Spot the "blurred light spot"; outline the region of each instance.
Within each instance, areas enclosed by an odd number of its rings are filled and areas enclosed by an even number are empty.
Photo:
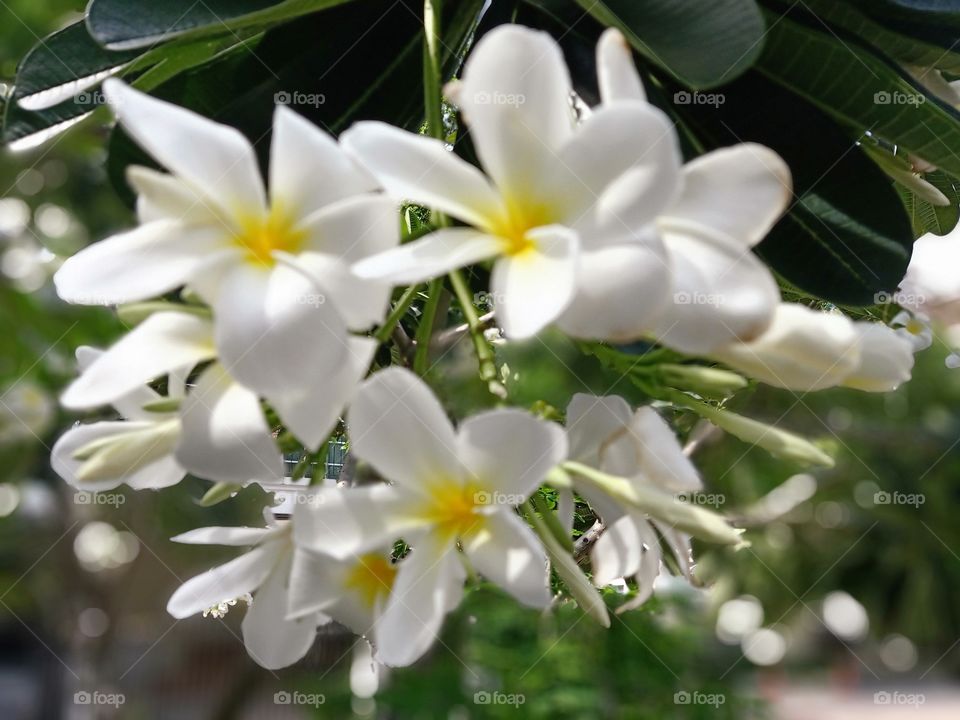
[[[768,666],[779,663],[784,657],[786,650],[786,641],[783,635],[773,629],[763,628],[752,633],[742,641],[741,646],[745,657],[751,662],[757,665]]]
[[[809,499],[815,494],[817,487],[817,480],[810,474],[798,474],[789,478],[780,485],[772,490],[759,500],[749,513],[767,522],[787,514]]]
[[[66,182],[68,174],[67,165],[61,160],[55,159],[47,162],[40,168],[46,180],[46,187],[54,189],[60,187]]]
[[[830,409],[827,416],[828,423],[835,431],[845,431],[851,427],[853,419],[853,414],[846,408],[838,406]]]
[[[847,640],[859,640],[865,637],[869,628],[869,621],[867,613],[863,605],[845,591],[836,591],[828,594],[823,601],[822,612],[825,625],[834,635]]]
[[[955,434],[953,417],[949,409],[941,405],[933,405],[925,410],[923,418],[923,424],[926,429],[933,433],[945,436]]]
[[[70,229],[72,222],[72,217],[65,209],[59,206],[50,204],[44,204],[39,207],[35,214],[35,222],[39,230],[44,234],[53,238],[59,238],[66,234]]]
[[[30,210],[28,205],[22,200],[18,198],[6,198],[0,200],[0,234],[11,236],[16,236],[20,234],[25,230],[30,218]]]
[[[364,717],[373,715],[376,709],[376,701],[371,698],[362,698],[354,696],[351,700],[351,709],[354,715]]]
[[[58,513],[57,499],[55,493],[44,483],[38,480],[32,479],[20,483],[20,494],[19,513],[26,517],[37,520],[51,518]]]
[[[781,522],[774,522],[767,526],[764,534],[766,542],[774,549],[779,550],[783,550],[791,546],[794,541],[794,532],[788,524]]]
[[[737,644],[744,637],[756,631],[763,622],[763,608],[758,599],[752,596],[746,595],[726,602],[719,609],[716,625],[716,634],[719,640],[727,644]]]
[[[906,672],[912,669],[917,663],[918,655],[915,644],[903,635],[895,634],[885,639],[881,648],[881,659],[888,668],[896,672]]]
[[[108,628],[110,623],[109,617],[102,609],[90,607],[81,611],[78,617],[78,628],[82,634],[87,637],[94,638],[102,636]]]
[[[853,495],[857,505],[866,509],[874,509],[876,505],[875,496],[881,489],[877,483],[869,480],[859,482],[855,487]]]
[[[111,524],[100,521],[94,521],[85,525],[77,535],[74,541],[74,552],[83,567],[92,572],[116,568],[128,563],[135,559],[139,551],[139,542],[130,532],[118,532]]]
[[[18,489],[14,484],[0,484],[0,517],[5,517],[11,514],[17,507],[20,501],[20,493]]]
[[[848,517],[848,511],[846,507],[838,502],[830,501],[826,501],[818,504],[815,514],[816,519],[819,524],[826,529],[830,529],[838,527],[845,523]]]
[[[18,174],[16,181],[16,186],[20,193],[27,196],[31,196],[40,192],[44,186],[45,180],[41,172],[33,168],[29,168]]]

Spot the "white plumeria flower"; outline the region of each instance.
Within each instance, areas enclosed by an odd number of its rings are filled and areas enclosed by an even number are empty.
[[[472,227],[443,228],[425,237],[355,265],[357,275],[403,284],[418,282],[470,264],[493,259],[491,289],[499,322],[509,337],[529,337],[556,320],[571,333],[589,335],[627,335],[639,326],[650,327],[649,316],[664,305],[666,265],[651,221],[675,199],[680,156],[676,133],[664,113],[644,102],[629,101],[599,109],[576,127],[571,107],[572,84],[559,46],[548,34],[509,24],[489,32],[476,46],[467,61],[455,94],[485,174],[448,151],[444,143],[379,123],[361,122],[342,135],[343,146],[356,155],[395,198],[409,200],[440,210]],[[617,285],[619,302],[584,323],[580,314],[563,315],[577,295],[586,303],[595,281]]]
[[[960,277],[955,269],[960,263],[960,225],[945,236],[939,236],[929,233],[916,240],[906,274],[895,297],[899,305],[917,312],[921,312],[933,320],[946,326],[960,324]]]
[[[537,537],[514,511],[566,455],[566,438],[560,427],[515,409],[492,410],[467,418],[456,431],[430,389],[410,371],[389,367],[368,379],[354,398],[348,416],[352,452],[392,483],[328,492],[296,520],[295,531],[298,545],[342,559],[352,559],[401,537],[414,548],[399,567],[390,597],[378,620],[375,632],[379,659],[387,665],[408,665],[422,655],[434,641],[446,613],[460,601],[465,574],[458,545],[474,568],[527,606],[544,607],[549,601],[547,559]]]
[[[209,480],[245,483],[254,480],[277,480],[283,476],[282,458],[270,432],[257,395],[233,379],[232,373],[219,361],[204,369],[180,406],[179,421],[182,425],[174,451],[178,463],[192,473]],[[160,312],[153,314],[94,361],[67,389],[60,400],[67,408],[84,409],[112,403],[159,376],[188,373],[199,364],[218,358],[211,320],[182,312]],[[314,450],[332,430],[356,386],[366,372],[377,345],[374,340],[355,337],[348,340],[349,354],[342,365],[323,379],[301,387],[298,397],[285,394],[264,396],[298,437]]]
[[[336,371],[348,355],[347,329],[364,330],[382,319],[389,300],[389,285],[355,277],[348,267],[355,261],[398,244],[399,230],[394,202],[374,192],[376,184],[328,135],[286,107],[277,106],[274,120],[268,201],[252,146],[238,131],[139,92],[116,80],[107,80],[102,89],[124,128],[172,174],[168,175],[139,167],[130,168],[129,179],[138,193],[139,227],[90,246],[65,262],[54,279],[61,298],[88,304],[115,304],[154,298],[186,284],[214,309],[217,354],[239,382],[263,396],[296,398],[306,388]]]
[[[792,192],[791,174],[783,159],[770,149],[750,142],[707,153],[683,166],[676,199],[659,213],[655,222],[664,243],[672,281],[670,301],[659,315],[653,333],[661,343],[685,353],[704,354],[735,339],[747,341],[758,337],[769,325],[780,296],[775,279],[766,267],[751,251],[785,211]],[[644,90],[625,39],[619,31],[610,28],[602,35],[598,51],[598,68],[603,107],[645,100]],[[621,301],[611,292],[597,304],[594,316],[606,305],[612,306]]]
[[[166,610],[174,617],[180,619],[192,616],[253,593],[253,600],[242,622],[244,644],[253,661],[268,669],[276,669],[290,665],[303,657],[314,642],[316,627],[329,622],[330,618],[319,612],[306,613],[295,619],[287,618],[290,595],[298,592],[292,580],[291,569],[302,551],[296,548],[291,539],[291,526],[287,524],[265,528],[233,527],[212,527],[200,528],[171,538],[180,543],[253,547],[250,551],[226,563],[187,580],[170,598]]]
[[[748,344],[735,342],[712,351],[711,356],[737,370],[773,386],[800,391],[813,391],[841,385],[872,392],[885,392],[894,389],[910,378],[913,364],[913,344],[882,323],[855,322],[838,312],[820,312],[795,303],[784,303],[778,306],[771,327],[761,336]]]
[[[782,303],[776,307],[772,323],[765,333],[751,342],[733,342],[712,351],[710,356],[743,373],[773,386],[800,391],[815,391],[838,385],[859,367],[861,360],[861,345],[855,323],[840,313],[818,311],[796,303]]]
[[[702,490],[702,483],[696,470],[683,451],[667,423],[651,407],[641,407],[634,412],[623,398],[615,396],[598,397],[585,394],[575,394],[567,409],[567,428],[571,458],[607,473],[625,478],[633,484],[672,496]],[[609,585],[624,577],[635,576],[639,590],[638,596],[629,604],[630,608],[638,606],[649,598],[661,566],[660,536],[667,542],[684,574],[689,578],[691,567],[690,538],[667,523],[649,516],[635,508],[624,506],[589,484],[578,485],[578,490],[603,520],[606,527],[591,552],[594,583],[599,586]]]
[[[185,379],[184,375],[170,374],[168,381],[168,394],[165,398],[144,384],[132,388],[110,401],[123,419],[75,425],[59,438],[51,451],[51,467],[71,486],[88,491],[110,490],[124,483],[135,489],[157,489],[171,486],[181,481],[187,472],[173,455],[181,434],[181,425],[177,412],[143,409],[167,400],[179,401],[185,394]],[[80,372],[86,371],[103,355],[103,351],[81,346],[76,353]]]
[[[890,321],[890,326],[895,329],[898,335],[911,343],[915,353],[931,347],[933,341],[933,331],[928,317],[922,313],[912,313],[908,311],[901,311]]]
[[[910,380],[914,363],[914,345],[910,340],[903,337],[895,330],[881,323],[873,322],[857,322],[853,324],[857,333],[860,347],[860,361],[856,369],[843,380],[842,385],[870,392],[889,392]]]

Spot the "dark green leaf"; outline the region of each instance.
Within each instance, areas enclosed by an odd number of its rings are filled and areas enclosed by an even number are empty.
[[[620,28],[639,52],[652,62],[664,68],[682,82],[693,88],[708,88],[727,82],[737,77],[753,64],[763,48],[765,28],[762,16],[754,0],[644,0],[578,0],[579,4],[603,24]]]
[[[198,2],[194,0],[93,0],[88,9],[87,23],[92,36],[105,47],[116,49],[142,48],[181,35],[219,34],[243,27],[266,26],[349,1],[344,0],[205,0]],[[378,12],[367,17],[369,24],[376,23]]]
[[[757,66],[760,71],[802,96],[858,133],[869,131],[897,146],[960,177],[960,154],[955,153],[960,144],[960,113],[930,95],[894,63],[841,28],[825,27],[823,20],[792,7],[780,17],[771,15],[768,42]]]
[[[960,187],[956,181],[944,173],[938,171],[924,174],[924,179],[933,185],[945,195],[951,203],[947,206],[933,205],[905,187],[897,187],[906,208],[916,237],[929,233],[941,236],[947,234],[955,228],[960,218]]]

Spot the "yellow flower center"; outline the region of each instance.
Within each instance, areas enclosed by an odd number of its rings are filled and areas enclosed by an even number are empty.
[[[502,253],[512,257],[523,255],[537,249],[537,243],[530,237],[529,232],[538,227],[551,224],[557,221],[558,213],[550,206],[545,203],[516,198],[507,202],[507,212],[493,223],[492,232],[500,238],[503,244]]]
[[[422,518],[435,526],[439,533],[450,539],[464,536],[476,531],[484,525],[485,516],[479,511],[485,504],[489,504],[489,493],[476,483],[470,482],[463,484],[451,479],[442,479],[427,485],[431,499],[428,505],[423,509]]]
[[[233,237],[234,243],[246,251],[248,262],[270,267],[276,263],[272,253],[278,251],[295,254],[301,250],[306,234],[303,230],[296,228],[294,220],[280,208],[274,205],[266,216],[244,216],[240,222],[241,231]]]
[[[380,596],[389,594],[397,572],[396,566],[387,558],[380,554],[370,553],[360,557],[346,575],[345,584],[347,588],[356,592],[368,608],[372,608]]]
[[[911,319],[906,323],[905,327],[909,333],[914,335],[918,335],[922,334],[925,329],[925,324],[919,320],[915,319]]]

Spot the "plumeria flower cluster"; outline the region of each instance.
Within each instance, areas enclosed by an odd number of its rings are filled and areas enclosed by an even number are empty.
[[[691,359],[672,366],[672,384],[657,400],[686,406],[729,432],[788,457],[829,465],[823,453],[804,439],[712,406],[704,398],[744,386],[744,378],[714,362],[777,387],[806,391],[841,385],[872,391],[889,391],[910,377],[916,343],[891,327],[782,301],[776,280],[751,250],[767,233],[791,199],[790,171],[773,151],[752,143],[716,150],[684,164],[670,118],[648,102],[626,41],[615,29],[603,34],[597,48],[600,105],[581,108],[558,44],[547,34],[508,24],[484,35],[445,94],[457,107],[479,158],[479,168],[459,157],[446,142],[377,122],[359,122],[336,139],[283,106],[276,109],[266,185],[251,144],[235,130],[108,79],[103,92],[123,128],[168,172],[132,167],[127,177],[137,193],[138,227],[87,247],[64,263],[54,279],[60,296],[71,302],[117,306],[134,327],[110,349],[78,351],[80,374],[61,398],[70,410],[112,407],[120,417],[75,426],[53,448],[53,467],[72,485],[86,490],[166,488],[189,474],[223,484],[276,483],[285,479],[279,433],[313,454],[335,433],[345,433],[365,483],[303,489],[289,518],[268,512],[266,527],[203,527],[175,537],[175,542],[243,547],[247,552],[184,583],[168,602],[172,616],[214,615],[244,604],[243,637],[252,658],[269,669],[293,664],[309,650],[317,627],[335,620],[368,639],[383,664],[407,665],[428,651],[469,584],[482,577],[529,607],[545,608],[567,593],[601,625],[610,622],[599,588],[629,582],[636,593],[623,609],[644,603],[667,564],[692,578],[691,537],[737,547],[744,540],[721,514],[681,499],[703,483],[675,434],[654,405],[631,407],[624,398],[577,394],[566,409],[564,426],[522,408],[501,406],[453,422],[425,379],[379,355],[418,284],[471,266],[488,269],[497,325],[508,342],[532,337],[548,328],[594,344],[643,340]],[[418,238],[401,244],[400,209],[406,202],[425,207],[444,219]],[[595,517],[595,543],[573,544],[576,502]],[[479,356],[488,346],[481,327],[472,323]],[[465,317],[477,319],[469,297],[457,293]],[[405,288],[392,309],[394,287]]]

